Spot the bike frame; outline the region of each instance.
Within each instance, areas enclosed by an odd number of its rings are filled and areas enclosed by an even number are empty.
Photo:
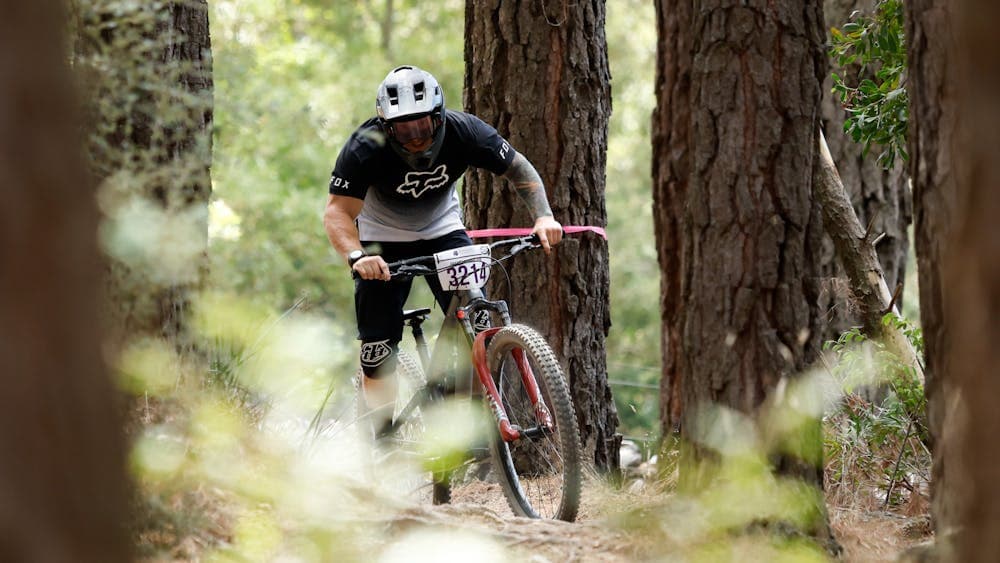
[[[492,301],[485,299],[481,290],[456,290],[453,294],[432,353],[428,358],[422,330],[412,324],[421,362],[428,379],[428,384],[424,392],[416,394],[391,425],[387,432],[395,431],[416,407],[434,396],[443,396],[445,390],[469,390],[473,388],[471,375],[475,374],[496,421],[500,435],[505,442],[513,442],[523,437],[538,438],[553,431],[553,419],[544,401],[532,369],[523,350],[517,349],[511,352],[528,396],[535,411],[536,426],[525,429],[511,423],[502,403],[500,395],[489,369],[486,354],[486,342],[503,327],[512,324],[509,308],[504,300]],[[461,339],[460,334],[464,336],[468,357],[473,369],[466,381],[459,381],[459,374],[451,369],[449,359]],[[477,333],[472,321],[480,311],[487,311],[499,315],[502,320],[502,326],[485,329]]]

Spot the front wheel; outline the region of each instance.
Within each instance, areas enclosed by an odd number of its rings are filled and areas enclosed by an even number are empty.
[[[581,484],[581,450],[578,426],[568,386],[556,356],[540,334],[525,325],[511,325],[501,329],[492,337],[487,352],[487,361],[502,402],[511,423],[525,429],[540,427],[520,369],[514,358],[522,349],[529,371],[533,374],[543,402],[551,415],[552,424],[542,432],[535,432],[533,437],[522,437],[512,442],[505,442],[494,429],[491,448],[499,479],[511,508],[517,516],[573,521],[578,513]]]

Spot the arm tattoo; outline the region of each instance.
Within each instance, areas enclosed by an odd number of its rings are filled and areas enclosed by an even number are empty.
[[[504,177],[510,180],[514,185],[515,190],[519,196],[525,202],[534,220],[546,216],[553,216],[541,177],[536,170],[524,156],[518,152]]]

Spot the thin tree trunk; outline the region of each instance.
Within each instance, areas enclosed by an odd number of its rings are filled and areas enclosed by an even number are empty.
[[[685,0],[656,0],[656,11],[658,35],[656,81],[657,105],[652,117],[654,230],[661,276],[660,292],[662,373],[660,388],[660,423],[662,436],[669,436],[679,428],[683,406],[681,394],[681,381],[684,376],[682,347],[683,303],[681,296],[681,273],[685,262],[680,237],[683,206],[687,193],[690,170],[689,126],[691,73],[691,3]]]
[[[909,71],[907,86],[910,103],[909,148],[915,219],[915,248],[918,262],[921,320],[924,339],[927,413],[933,452],[931,510],[938,539],[945,539],[952,533],[957,518],[956,497],[947,493],[955,483],[946,461],[954,458],[949,441],[941,439],[948,424],[946,412],[948,397],[953,395],[949,374],[952,357],[943,309],[946,294],[942,269],[954,223],[953,219],[956,186],[952,168],[957,109],[954,91],[954,60],[951,56],[952,26],[951,3],[947,0],[910,0],[905,4]]]
[[[818,147],[819,153],[814,174],[815,190],[822,207],[826,229],[834,244],[841,268],[845,273],[850,287],[852,298],[856,300],[863,332],[870,338],[884,341],[889,350],[899,357],[903,364],[912,368],[919,378],[923,379],[923,369],[915,349],[903,332],[894,326],[885,326],[881,320],[885,313],[891,311],[898,314],[875,249],[874,241],[880,235],[862,226],[848,197],[821,132]]]
[[[103,334],[100,311],[101,263],[97,245],[98,216],[92,182],[80,160],[79,124],[63,39],[66,19],[60,2],[25,2],[8,5],[0,24],[0,96],[0,238],[0,385],[0,561],[81,561],[104,562],[127,561],[125,450],[114,390],[102,356]]]
[[[386,56],[391,57],[393,25],[394,17],[394,0],[385,0],[384,12],[381,23],[381,46]]]
[[[955,515],[962,527],[955,560],[969,562],[990,562],[1000,560],[1000,494],[996,491],[1000,478],[1000,456],[995,446],[1000,430],[1000,410],[996,407],[1000,393],[1000,240],[995,229],[1000,213],[1000,163],[995,152],[1000,145],[1000,107],[996,104],[1000,93],[1000,65],[996,56],[998,43],[995,26],[1000,19],[1000,7],[993,1],[963,0],[955,7],[961,18],[957,21],[959,57],[948,59],[962,66],[957,107],[961,136],[956,152],[957,203],[954,223],[955,235],[944,274],[947,286],[945,310],[953,339],[949,352],[953,361],[951,374],[959,401],[955,408],[965,411],[965,425],[956,432],[958,456],[947,461],[957,468],[948,475],[956,474],[939,493],[958,498],[959,510]]]
[[[465,108],[493,125],[534,164],[543,178],[556,219],[566,225],[605,225],[605,156],[610,110],[609,71],[604,31],[605,9],[604,0],[538,2],[526,0],[469,0],[466,5],[466,58]],[[538,253],[510,264],[512,294],[508,296],[506,283],[497,283],[489,288],[493,295],[511,298],[514,317],[535,327],[545,334],[567,369],[585,448],[599,468],[617,468],[619,437],[616,433],[618,420],[607,379],[605,341],[610,326],[608,249],[604,241],[593,236],[566,237],[552,258]],[[524,226],[533,224],[525,208],[504,181],[482,172],[467,175],[464,191],[466,223],[472,227]]]

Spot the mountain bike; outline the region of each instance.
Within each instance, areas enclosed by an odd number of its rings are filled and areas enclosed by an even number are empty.
[[[404,323],[412,332],[419,361],[401,351],[395,376],[400,385],[393,416],[374,434],[379,442],[402,447],[422,440],[423,419],[431,407],[449,397],[467,397],[481,406],[484,402],[489,411],[488,447],[470,447],[459,461],[433,471],[433,501],[438,504],[450,501],[452,487],[481,481],[498,483],[514,515],[574,521],[579,507],[581,484],[581,449],[579,431],[568,385],[557,357],[540,333],[527,326],[513,323],[506,300],[488,300],[482,291],[493,267],[524,251],[541,248],[537,237],[529,236],[464,247],[388,264],[392,280],[436,275],[445,289],[453,293],[432,351],[421,327],[432,311],[428,308],[404,311]],[[492,471],[483,470],[482,462],[492,461]]]

